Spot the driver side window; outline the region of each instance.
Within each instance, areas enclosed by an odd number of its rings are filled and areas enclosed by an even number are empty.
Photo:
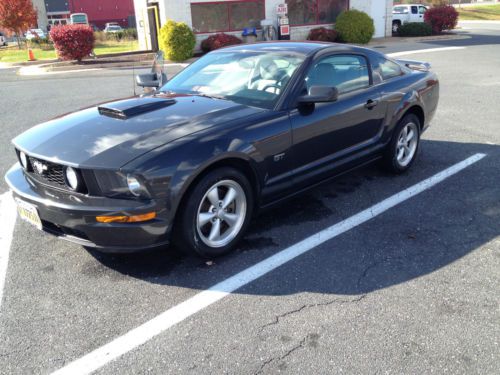
[[[311,68],[306,77],[306,84],[308,91],[311,86],[318,85],[323,86],[336,87],[340,94],[364,88],[369,86],[369,75],[367,61],[364,57],[356,55],[335,55],[327,57],[321,59]]]

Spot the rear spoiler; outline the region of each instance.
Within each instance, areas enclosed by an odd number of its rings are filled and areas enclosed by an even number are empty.
[[[416,70],[424,71],[428,71],[432,68],[431,67],[430,63],[417,61],[409,60],[398,60],[400,59],[396,60],[401,64],[411,69]]]

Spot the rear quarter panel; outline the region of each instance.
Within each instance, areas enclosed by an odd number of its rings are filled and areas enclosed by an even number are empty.
[[[414,71],[403,76],[392,79],[383,83],[381,89],[382,100],[387,101],[387,109],[384,139],[385,143],[389,141],[394,128],[405,114],[413,107],[419,107],[424,112],[424,123],[421,124],[424,130],[428,127],[436,111],[439,98],[439,82],[435,73],[428,71]]]

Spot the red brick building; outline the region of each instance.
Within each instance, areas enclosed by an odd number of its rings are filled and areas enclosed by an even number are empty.
[[[90,22],[102,30],[107,22],[118,22],[123,27],[136,26],[134,25],[130,25],[130,18],[135,16],[133,0],[67,0],[69,4],[69,9],[71,13],[86,13]]]
[[[45,0],[46,15],[50,24],[67,23],[71,13],[86,13],[90,24],[97,26],[99,29],[103,29],[106,23],[111,22],[117,22],[123,27],[135,27],[135,16],[133,0]]]

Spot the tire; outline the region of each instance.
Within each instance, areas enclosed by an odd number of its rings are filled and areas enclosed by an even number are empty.
[[[244,234],[252,217],[254,201],[252,189],[248,180],[244,174],[233,168],[223,167],[211,171],[202,177],[190,191],[179,211],[179,216],[174,229],[174,242],[178,248],[195,254],[204,258],[213,258],[229,253],[236,245]]]
[[[384,152],[383,163],[386,169],[393,173],[398,174],[404,173],[411,167],[415,160],[419,149],[420,141],[420,121],[416,115],[412,114],[406,114],[400,121],[394,130],[390,143],[387,146]]]
[[[398,22],[393,22],[392,25],[392,34],[398,34],[399,30],[399,27],[402,25]]]

